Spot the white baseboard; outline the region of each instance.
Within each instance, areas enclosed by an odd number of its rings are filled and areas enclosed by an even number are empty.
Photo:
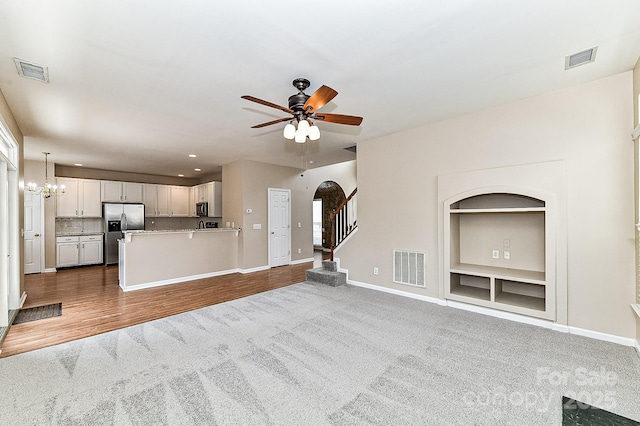
[[[19,308],[17,309],[21,309],[23,306],[27,298],[27,296],[26,292],[23,292],[20,299]]]
[[[232,270],[227,270],[183,277],[172,279],[162,280],[131,285],[125,285],[123,288],[122,283],[119,283],[121,288],[125,292],[149,288],[179,283],[201,279],[219,276],[234,273],[240,271],[237,269],[230,269]]]
[[[46,268],[44,271],[44,273],[50,273],[57,272],[57,269],[55,268]]]
[[[308,258],[304,259],[301,259],[293,261],[290,262],[290,265],[294,265],[306,263],[312,262],[315,260],[312,258]]]
[[[625,346],[635,347],[638,351],[640,356],[640,345],[635,339],[623,337],[556,323],[552,321],[544,320],[521,315],[492,309],[464,303],[420,295],[403,291],[361,282],[356,281],[348,278],[348,270],[337,267],[339,271],[347,273],[347,283],[351,285],[411,298],[453,308],[513,321],[528,324],[545,328],[560,332],[564,332],[618,344]],[[338,265],[339,267],[339,259],[336,259]]]
[[[270,269],[270,266],[268,265],[264,265],[266,266],[262,266],[246,269],[240,269],[235,272],[238,272],[244,274],[245,274],[262,271]]]
[[[636,340],[635,343],[634,348],[635,346],[636,351],[638,356],[640,357],[640,342]]]
[[[356,286],[370,289],[383,292],[397,295],[411,298],[431,303],[442,305],[446,305],[446,301],[441,300],[436,298],[416,294],[395,289],[377,286],[365,283],[347,279],[348,284]]]
[[[619,344],[624,346],[628,346],[635,347],[636,341],[635,339],[618,336],[581,328],[569,326],[569,333],[587,337],[595,339]]]

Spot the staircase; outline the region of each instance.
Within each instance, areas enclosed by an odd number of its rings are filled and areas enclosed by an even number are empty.
[[[306,281],[333,286],[338,286],[346,284],[346,274],[337,271],[337,265],[334,259],[334,252],[338,245],[344,241],[349,234],[357,229],[357,187],[336,210],[331,215],[332,228],[331,249],[331,260],[326,260],[322,262],[322,267],[309,270],[306,271]]]
[[[334,260],[334,251],[357,227],[357,187],[331,215],[332,232],[331,245],[331,260]]]
[[[322,267],[309,270],[306,271],[306,281],[316,283],[332,286],[334,287],[346,284],[346,274],[342,272],[337,272],[337,266],[335,261],[326,260],[322,262]]]

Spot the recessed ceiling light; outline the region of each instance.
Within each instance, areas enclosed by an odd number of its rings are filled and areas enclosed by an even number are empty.
[[[81,163],[74,163],[74,166],[82,167],[84,165]]]
[[[17,58],[13,58],[19,75],[24,77],[33,79],[44,82],[49,82],[48,68],[43,66],[28,62]]]
[[[178,177],[184,177],[184,174],[178,174]]]
[[[198,172],[202,171],[201,170],[200,168],[195,168],[194,170]]]
[[[188,156],[191,158],[195,158],[198,156],[195,154],[189,154]]]

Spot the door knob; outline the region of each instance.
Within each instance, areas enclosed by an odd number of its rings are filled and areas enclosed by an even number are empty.
[[[34,234],[34,237],[39,237],[40,235],[41,234],[38,233]]]
[[[273,232],[272,230],[271,234],[275,234],[274,230]]]

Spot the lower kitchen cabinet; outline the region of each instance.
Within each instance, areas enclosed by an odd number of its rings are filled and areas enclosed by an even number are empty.
[[[103,261],[103,235],[86,235],[84,236],[69,236],[56,238],[56,267],[69,267],[94,264],[101,264]]]

